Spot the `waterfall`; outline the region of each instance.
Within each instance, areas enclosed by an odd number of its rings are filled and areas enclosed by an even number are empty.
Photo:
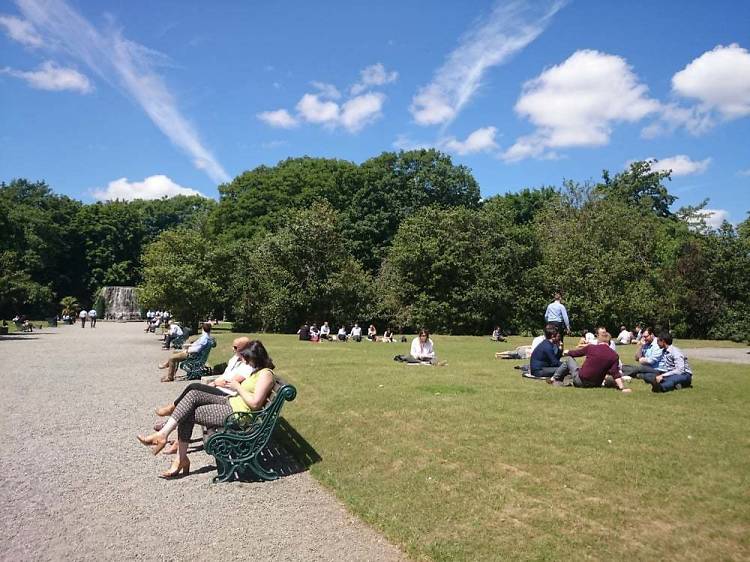
[[[104,301],[104,317],[118,320],[141,320],[140,308],[137,301],[134,287],[120,286],[103,287],[101,295]]]

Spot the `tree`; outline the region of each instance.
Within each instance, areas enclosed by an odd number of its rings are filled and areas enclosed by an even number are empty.
[[[145,248],[142,260],[143,264],[143,283],[138,287],[139,302],[145,307],[169,310],[178,319],[195,330],[199,322],[206,319],[215,308],[220,300],[221,288],[215,281],[214,270],[220,266],[215,258],[214,245],[203,233],[192,229],[176,229],[163,232]]]
[[[315,203],[310,209],[289,210],[282,226],[272,233],[260,234],[248,245],[236,264],[232,292],[236,296],[235,317],[237,327],[258,328],[263,330],[294,331],[304,322],[325,319],[331,322],[350,322],[371,315],[372,279],[350,255],[339,230],[337,213],[326,203]]]
[[[596,191],[603,195],[628,204],[662,217],[672,217],[670,208],[676,197],[670,195],[662,180],[671,180],[671,171],[653,171],[651,167],[652,161],[638,161],[630,164],[629,169],[612,177],[607,170],[603,170],[602,177],[603,181],[596,186]]]
[[[62,315],[68,315],[72,317],[76,316],[81,307],[79,303],[75,297],[71,296],[67,296],[62,298],[59,304],[62,308]]]

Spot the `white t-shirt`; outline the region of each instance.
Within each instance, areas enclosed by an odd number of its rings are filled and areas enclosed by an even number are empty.
[[[352,328],[350,336],[355,337],[361,336],[362,332],[362,328],[358,326],[356,326]]]
[[[428,357],[432,359],[435,355],[432,340],[428,338],[423,345],[418,336],[413,339],[411,346],[410,355],[416,358],[421,358]]]
[[[91,309],[88,313],[88,317],[91,318],[95,318],[97,317],[97,313],[95,309]]]
[[[82,319],[87,317],[87,312],[84,310],[82,310],[79,314],[79,318],[83,318]]]
[[[533,353],[533,351],[541,342],[545,340],[545,336],[544,335],[540,335],[536,337],[532,340],[531,346],[531,350]]]
[[[320,335],[322,336],[326,336],[330,334],[330,327],[326,325],[323,325],[320,329]]]
[[[253,374],[255,370],[252,366],[246,363],[235,354],[230,359],[224,372],[220,377],[227,382],[233,380],[235,376],[239,375],[246,378]],[[229,388],[221,387],[217,387],[223,392],[233,396],[237,394],[237,392]]]
[[[597,342],[596,336],[592,333],[590,332],[586,332],[584,336],[584,338],[587,344],[596,344]]]
[[[628,344],[631,342],[632,338],[632,333],[626,330],[622,330],[624,331],[621,331],[617,338],[617,341],[624,344]]]
[[[173,323],[170,327],[169,335],[173,336],[182,336],[183,332],[182,328],[178,325]]]

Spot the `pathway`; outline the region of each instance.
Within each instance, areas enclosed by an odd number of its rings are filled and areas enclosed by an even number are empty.
[[[350,514],[305,472],[266,483],[211,484],[213,459],[201,451],[191,455],[193,473],[187,478],[168,482],[155,476],[170,465],[167,456],[152,457],[135,439],[136,433],[147,431],[154,421],[153,407],[171,401],[186,383],[160,384],[156,363],[165,356],[152,334],[144,334],[137,323],[124,324],[99,322],[95,329],[67,326],[0,338],[0,368],[4,381],[0,399],[2,447],[0,454],[0,560],[100,560],[105,559],[192,560],[249,559],[254,556],[284,560],[402,560],[401,552]]]

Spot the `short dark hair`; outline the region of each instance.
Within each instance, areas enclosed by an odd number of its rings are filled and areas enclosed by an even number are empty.
[[[557,327],[555,325],[551,324],[546,324],[544,328],[544,335],[546,339],[550,339],[557,335],[558,335],[559,331]]]
[[[643,332],[647,332],[653,335],[654,333],[654,331],[653,327],[647,326],[641,331]]]
[[[673,337],[671,333],[665,330],[665,331],[660,332],[659,336],[658,334],[658,339],[663,341],[668,345],[672,345],[673,339]]]
[[[207,322],[203,322],[205,323],[202,323],[202,330],[210,334],[212,326],[211,323]]]

